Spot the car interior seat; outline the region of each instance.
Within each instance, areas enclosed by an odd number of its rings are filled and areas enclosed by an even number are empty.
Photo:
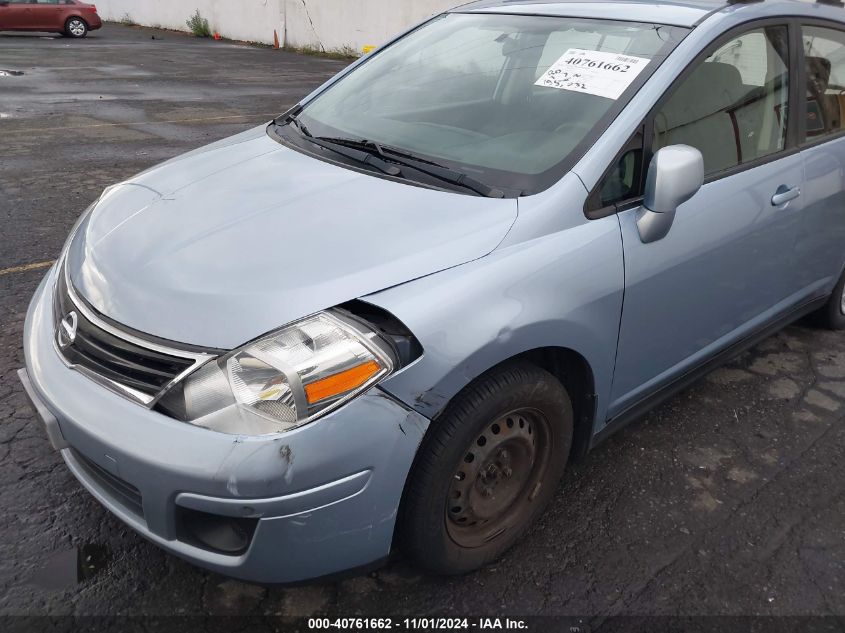
[[[841,128],[841,112],[837,95],[828,95],[831,72],[831,61],[823,57],[806,56],[807,84],[807,136],[817,135],[826,131]]]
[[[730,64],[718,62],[705,62],[692,73],[679,87],[655,118],[655,138],[657,147],[679,144],[686,144],[700,149],[704,158],[705,173],[712,173],[738,164],[742,158],[742,147],[737,119],[730,110],[746,93],[739,70]]]

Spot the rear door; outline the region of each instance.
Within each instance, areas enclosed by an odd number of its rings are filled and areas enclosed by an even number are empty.
[[[31,20],[28,2],[30,0],[10,0],[9,4],[4,6],[0,6],[0,30],[8,30],[26,28]]]
[[[63,0],[36,0],[36,2],[30,6],[32,16],[33,26],[38,30],[55,30],[63,28],[62,20],[61,19],[63,11],[66,7]]]
[[[803,163],[797,149],[790,108],[792,75],[788,25],[784,21],[753,24],[734,31],[710,46],[672,86],[644,126],[646,158],[664,146],[683,144],[699,148],[704,158],[705,184],[693,198],[679,207],[669,235],[654,243],[642,243],[636,221],[639,206],[619,212],[624,244],[626,286],[616,368],[609,412],[612,418],[630,409],[732,344],[793,309],[803,300],[795,250],[802,209]],[[604,191],[627,191],[631,186],[624,180],[616,187],[604,185]],[[623,159],[617,173],[624,174],[628,168]]]
[[[833,288],[845,265],[845,26],[821,22],[806,22],[801,25],[802,69],[805,73],[803,97],[801,107],[805,130],[802,145],[802,155],[805,162],[806,184],[804,219],[798,244],[800,263],[799,271],[803,283],[817,293],[826,294]]]

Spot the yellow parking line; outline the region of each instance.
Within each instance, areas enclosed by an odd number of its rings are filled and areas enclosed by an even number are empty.
[[[0,270],[0,276],[17,273],[46,268],[52,265],[56,261],[54,260],[32,263]]]
[[[52,127],[26,128],[20,129],[8,129],[4,130],[4,134],[19,132],[27,133],[49,131],[57,131],[71,129],[83,129],[109,127],[119,127],[124,126],[129,127],[149,125],[168,124],[175,124],[201,122],[206,122],[220,120],[267,117],[271,118],[278,115],[278,113],[268,114],[260,114],[231,115],[212,117],[172,120],[133,122],[110,123]]]

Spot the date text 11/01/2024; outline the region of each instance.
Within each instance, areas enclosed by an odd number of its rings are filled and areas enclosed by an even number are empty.
[[[308,630],[411,630],[420,631],[443,630],[528,630],[528,624],[524,619],[501,618],[448,618],[423,617],[398,619],[390,618],[308,618]]]

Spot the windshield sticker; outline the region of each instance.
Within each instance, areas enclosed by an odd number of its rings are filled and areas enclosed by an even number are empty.
[[[615,53],[602,52],[571,48],[539,78],[535,85],[585,93],[616,100],[618,99],[648,63],[651,59]]]

